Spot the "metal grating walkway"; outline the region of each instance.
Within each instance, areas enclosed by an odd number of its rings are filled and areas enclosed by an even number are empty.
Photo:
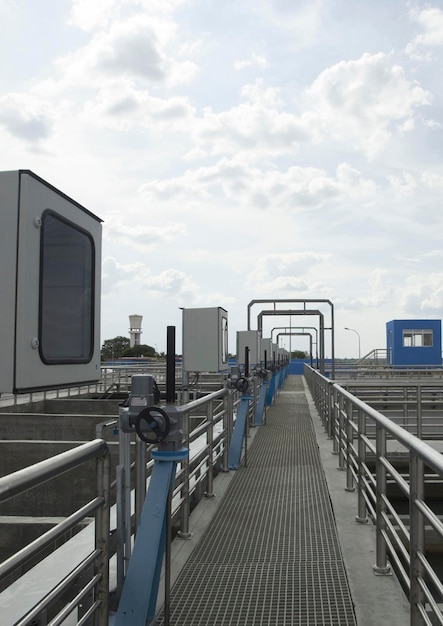
[[[268,408],[267,423],[258,430],[248,454],[248,466],[237,471],[220,505],[219,512],[194,550],[171,591],[170,626],[282,626],[357,625],[323,469],[321,464],[315,434],[301,377],[290,376],[272,408]],[[163,624],[161,615],[156,624]]]

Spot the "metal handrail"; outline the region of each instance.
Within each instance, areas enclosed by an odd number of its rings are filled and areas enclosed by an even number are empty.
[[[178,536],[182,538],[191,538],[190,525],[191,508],[202,496],[213,497],[213,481],[216,470],[228,471],[228,449],[235,419],[235,412],[240,400],[239,393],[224,387],[199,398],[180,405],[184,439],[183,444],[189,451],[189,456],[178,463],[171,503],[171,514],[178,522]],[[120,524],[125,528],[125,533],[118,533],[117,564],[117,597],[121,593],[132,544],[131,536],[139,520],[135,513],[135,524],[130,523],[134,517],[130,494],[129,468],[122,469],[117,482],[117,497],[120,503],[121,515],[126,521]],[[146,484],[149,480],[154,464],[152,460],[146,462],[144,455],[135,454],[135,474],[143,477],[143,482],[135,481],[135,503],[141,499],[143,489],[143,502],[146,491]],[[190,431],[191,418],[199,418],[199,423]],[[259,386],[253,385],[253,393],[258,396]],[[121,443],[125,436],[123,432],[119,450],[125,449],[126,445]],[[246,458],[247,437],[244,441],[244,454]],[[249,417],[252,424],[253,418],[252,411]]]
[[[425,466],[431,469],[439,480],[443,480],[443,458],[441,454],[378,411],[355,396],[334,381],[329,380],[308,366],[305,366],[305,377],[325,429],[333,442],[334,451],[338,456],[339,468],[346,471],[346,490],[351,491],[356,485],[358,492],[358,514],[355,519],[361,523],[368,521],[368,512],[376,527],[376,562],[373,569],[379,574],[390,573],[389,557],[409,593],[411,624],[432,623],[429,614],[434,615],[439,623],[443,623],[442,601],[443,597],[443,587],[437,574],[425,556],[425,526],[431,526],[443,538],[443,522],[439,516],[424,499]],[[387,438],[400,444],[407,452],[410,470],[408,479],[394,468],[387,454]],[[409,529],[396,512],[387,492],[388,480],[399,487],[409,502]],[[368,435],[366,427],[370,424],[375,425],[375,440]],[[375,465],[375,477],[368,465],[368,452]]]
[[[97,496],[48,531],[3,562],[0,566],[0,580],[4,578],[19,567],[24,566],[37,552],[51,545],[60,537],[80,522],[95,512],[95,546],[91,554],[79,565],[75,566],[75,577],[93,566],[91,590],[94,590],[94,601],[91,607],[91,615],[95,614],[95,625],[106,626],[108,622],[109,570],[109,518],[110,486],[110,455],[107,443],[99,438],[43,461],[17,471],[0,479],[0,503],[25,493],[93,459],[97,459]],[[18,623],[25,625],[49,608],[62,594],[67,584],[65,579],[57,585],[38,604],[26,612]],[[78,606],[84,595],[80,594],[77,602],[70,603],[70,613]],[[72,584],[72,572],[66,577]]]
[[[0,565],[0,580],[5,577],[67,533],[86,518],[95,515],[95,547],[91,544],[92,553],[86,555],[80,564],[77,560],[54,586],[44,598],[37,597],[34,608],[27,607],[18,624],[26,626],[34,619],[38,619],[63,596],[70,592],[69,602],[54,620],[54,624],[62,622],[68,612],[74,611],[79,604],[83,605],[80,623],[84,623],[86,616],[93,615],[96,626],[107,626],[109,591],[109,561],[112,551],[109,546],[110,532],[109,518],[110,500],[110,457],[108,446],[101,438],[97,439],[4,477],[0,479],[0,502],[13,498],[53,479],[93,459],[98,458],[98,485],[96,497],[78,509]],[[235,412],[240,400],[237,392],[223,388],[179,406],[183,414],[185,445],[195,450],[189,459],[180,463],[177,471],[171,512],[174,517],[180,520],[180,536],[189,536],[189,518],[195,493],[199,498],[205,486],[205,497],[213,497],[213,480],[217,470],[227,470],[227,450],[235,419]],[[135,473],[141,471],[148,480],[154,464],[153,460],[146,461],[136,455],[134,465]],[[98,430],[100,434],[108,427],[115,427],[118,421],[110,420],[100,424]],[[117,502],[123,483],[117,466]],[[117,547],[117,563],[129,555]],[[197,426],[189,432],[189,425],[193,417],[199,417]],[[259,385],[254,383],[252,387],[255,402],[259,392]],[[117,531],[113,549],[122,540]],[[79,577],[83,580],[81,588],[75,588]],[[121,583],[121,571],[117,571],[119,587]],[[249,419],[253,424],[254,414],[251,409]],[[124,524],[130,531],[130,540],[132,523]],[[135,500],[128,499],[129,507],[133,506]],[[90,603],[85,608],[85,593]],[[135,516],[132,509],[129,514],[131,520]],[[93,597],[89,600],[89,586]],[[246,437],[244,443],[246,456]],[[70,541],[77,541],[75,536]]]

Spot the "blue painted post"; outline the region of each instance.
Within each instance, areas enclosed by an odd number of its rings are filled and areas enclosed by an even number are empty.
[[[274,398],[275,380],[275,372],[273,372],[271,378],[269,382],[267,398],[267,404],[268,406],[272,406]]]
[[[248,413],[249,403],[253,396],[242,395],[241,397],[236,419],[228,451],[228,469],[237,469],[240,464],[247,415]]]
[[[162,562],[165,548],[167,505],[169,491],[175,478],[176,463],[188,457],[188,449],[182,449],[177,451],[152,451],[152,456],[156,462],[153,469],[147,494],[143,508],[127,573],[124,583],[114,626],[146,626],[146,622],[154,620]]]
[[[268,387],[268,381],[264,380],[262,383],[257,404],[254,418],[254,422],[255,426],[260,426],[263,424],[263,420],[265,409],[266,399]]]

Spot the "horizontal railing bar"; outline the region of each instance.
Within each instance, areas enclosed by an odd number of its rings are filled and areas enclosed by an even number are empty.
[[[424,442],[419,440],[399,426],[395,424],[385,416],[354,396],[345,389],[334,383],[333,387],[335,388],[356,407],[360,409],[381,426],[398,441],[434,470],[438,474],[443,476],[443,460],[441,454]]]
[[[71,601],[63,608],[51,622],[49,622],[48,626],[60,626],[66,619],[74,610],[82,599],[95,587],[101,578],[100,574],[97,574],[91,578],[91,579]]]
[[[81,521],[102,506],[104,501],[102,497],[97,497],[76,511],[71,515],[17,552],[6,560],[0,563],[0,580],[19,567],[41,550],[70,530]]]
[[[419,500],[415,500],[414,504],[422,513],[429,523],[440,536],[443,540],[443,523],[434,513],[425,502]]]
[[[442,582],[430,564],[426,557],[423,553],[419,552],[417,556],[422,564],[432,583],[436,588],[441,598],[443,599],[443,586]]]
[[[19,470],[4,477],[0,478],[0,502],[4,502],[8,500],[48,481],[70,470],[87,461],[95,458],[108,452],[108,447],[105,441],[101,439],[96,439],[89,442],[45,460]]]
[[[89,568],[95,561],[100,554],[100,550],[95,550],[78,565],[55,587],[35,606],[14,625],[17,626],[28,626],[31,621],[39,616],[44,611],[47,606],[56,601],[69,586],[78,578],[81,573]]]
[[[409,498],[410,494],[410,488],[408,484],[401,475],[395,468],[389,460],[384,457],[380,457],[380,462],[385,468],[393,479],[393,482],[399,486],[405,495]]]
[[[183,413],[189,413],[196,409],[201,407],[208,403],[208,402],[219,398],[223,398],[229,391],[225,388],[219,390],[209,394],[208,395],[193,401],[187,403],[179,406]]]

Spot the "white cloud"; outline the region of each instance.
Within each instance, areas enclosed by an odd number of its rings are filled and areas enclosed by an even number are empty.
[[[311,252],[302,252],[304,253],[280,254],[275,254],[265,255],[256,261],[254,269],[245,277],[245,283],[250,290],[260,293],[286,291],[290,292],[307,293],[311,291],[308,276],[311,269],[315,266],[320,266],[327,262],[328,258],[328,254],[323,254]]]
[[[278,88],[267,87],[262,79],[244,86],[241,93],[242,100],[239,104],[221,112],[215,112],[209,107],[204,110],[202,119],[195,123],[194,142],[209,154],[243,153],[254,159],[264,155],[296,154],[302,146],[314,142],[318,144],[334,141],[338,145],[343,144],[349,149],[362,151],[367,157],[374,158],[395,134],[411,133],[415,129],[417,110],[431,103],[431,94],[416,83],[407,79],[403,68],[392,63],[389,55],[382,53],[373,54],[365,53],[358,60],[340,62],[322,71],[305,92],[303,100],[304,111],[299,113],[291,111]]]
[[[264,152],[268,155],[289,153],[294,152],[299,144],[308,140],[308,135],[298,117],[281,109],[283,103],[280,97],[278,89],[266,87],[262,80],[258,80],[252,85],[245,85],[242,90],[242,101],[239,105],[220,113],[215,112],[209,108],[204,109],[202,120],[196,121],[194,140],[198,146],[211,154],[244,153],[253,158],[260,157]]]
[[[392,64],[388,55],[381,53],[373,54],[365,53],[358,60],[344,61],[322,71],[306,94],[311,108],[304,116],[306,125],[318,141],[329,139],[344,142],[348,145],[355,141],[368,157],[375,157],[384,147],[394,132],[393,123],[402,122],[402,132],[413,128],[412,120],[418,107],[429,105],[431,101],[431,94],[417,84],[408,80],[402,67]]]
[[[439,189],[443,188],[443,175],[437,173],[425,171],[421,176],[421,182],[428,187],[432,189]]]
[[[73,0],[70,17],[69,18],[69,23],[86,31],[89,31],[98,26],[102,27],[114,18],[118,12],[119,5],[121,4],[120,0],[95,0],[91,4],[90,0]]]
[[[103,258],[102,265],[102,296],[108,296],[114,293],[119,293],[123,286],[126,286],[133,281],[138,279],[138,277],[148,274],[149,276],[149,270],[141,263],[126,264],[118,262],[115,258],[111,257]]]
[[[170,85],[186,84],[195,78],[197,67],[192,61],[178,56],[179,52],[175,50],[175,40],[177,36],[177,26],[169,15],[151,15],[142,12],[124,19],[116,19],[104,24],[105,28],[99,30],[87,44],[70,54],[58,59],[57,64],[63,75],[63,83],[86,87],[90,89],[98,89],[108,78],[130,78],[155,84],[162,83]]]
[[[234,63],[234,70],[241,70],[248,67],[256,67],[262,69],[267,69],[270,65],[265,56],[260,54],[252,53],[247,59],[239,60]]]
[[[408,314],[419,317],[428,315],[433,316],[437,315],[441,316],[441,312],[443,309],[443,273],[432,273],[430,274],[417,274],[409,276],[402,295],[402,307]]]
[[[16,138],[27,141],[32,143],[36,143],[49,137],[51,133],[54,120],[53,112],[51,107],[46,101],[30,95],[15,93],[10,93],[0,98],[0,123],[8,133]]]
[[[407,172],[402,172],[401,176],[388,176],[388,179],[392,188],[393,188],[394,192],[400,196],[410,196],[416,191],[417,187],[417,183],[414,177],[411,173]]]
[[[88,84],[93,88],[98,86],[95,82],[100,75],[133,77],[142,78],[154,81],[162,81],[165,77],[165,61],[163,57],[157,35],[151,22],[140,18],[125,21],[121,23],[114,23],[105,31],[101,31],[93,37],[89,43],[68,56],[59,59],[58,64],[68,81],[80,84]]]
[[[362,205],[374,196],[376,189],[375,182],[365,179],[359,171],[344,163],[338,165],[335,176],[328,175],[325,171],[314,168],[305,168],[294,166],[285,171],[274,169],[264,170],[252,167],[238,159],[223,159],[212,167],[202,167],[187,171],[183,176],[177,178],[146,183],[141,190],[144,195],[153,201],[169,202],[176,206],[190,207],[200,203],[206,204],[221,193],[230,203],[252,209],[265,209],[297,211],[311,209],[318,209],[326,204],[345,202],[355,199]]]
[[[131,80],[113,80],[104,84],[94,99],[87,102],[82,114],[88,123],[121,131],[127,131],[135,127],[137,128],[154,129],[158,133],[160,129],[167,130],[175,129],[188,132],[190,122],[195,114],[195,110],[191,105],[188,98],[183,97],[160,98],[151,96],[145,91],[137,89]]]
[[[182,271],[175,269],[166,269],[157,275],[145,278],[142,283],[142,286],[148,289],[155,294],[160,295],[160,294],[180,298],[189,294],[195,294],[198,290],[198,288],[192,277]]]
[[[118,21],[124,19],[125,15],[135,11],[153,15],[170,14],[182,4],[186,4],[189,0],[95,0],[92,4],[90,0],[72,0],[72,4],[71,13],[69,17],[69,23],[86,31],[90,31],[94,29],[102,29],[108,26],[114,19]]]
[[[382,268],[376,268],[372,270],[372,271],[369,277],[368,283],[370,288],[375,290],[379,290],[384,288],[386,284],[386,281],[389,275],[388,269]]]
[[[416,35],[412,42],[410,42],[406,48],[406,53],[413,58],[420,59],[431,59],[428,48],[443,46],[443,11],[437,7],[428,7],[420,11],[415,10],[411,11],[410,16],[421,27],[422,32]]]
[[[138,292],[148,294],[154,297],[162,296],[179,298],[185,296],[194,294],[198,292],[198,286],[189,274],[180,270],[169,268],[153,275],[151,268],[142,263],[119,263],[115,258],[109,257],[103,260],[102,267],[102,294],[108,296],[113,293],[132,293],[135,285]]]
[[[111,218],[106,221],[104,232],[105,238],[111,241],[117,241],[130,247],[135,247],[140,250],[145,251],[149,248],[157,247],[172,243],[173,241],[186,235],[186,228],[184,224],[176,223],[172,224],[154,225],[145,225],[137,224],[133,222],[124,224],[117,220]]]

